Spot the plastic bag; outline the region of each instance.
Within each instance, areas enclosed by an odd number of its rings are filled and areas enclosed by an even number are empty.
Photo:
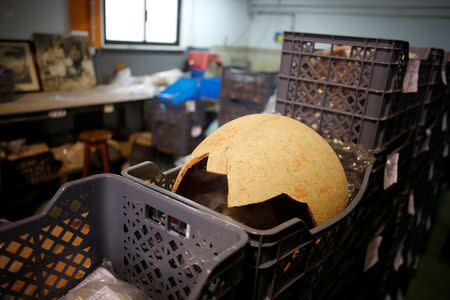
[[[71,290],[64,296],[59,299],[62,300],[98,300],[102,299],[117,300],[133,300],[131,299],[139,300],[150,299],[145,293],[129,283],[116,279],[108,270],[103,267],[99,267],[89,275],[77,286]]]
[[[177,68],[169,70],[155,73],[151,75],[152,81],[155,86],[168,86],[174,83],[183,76],[183,72],[180,69]]]
[[[277,91],[275,90],[273,94],[272,94],[268,100],[262,113],[268,114],[272,114],[276,113],[275,107],[276,105],[276,97]]]

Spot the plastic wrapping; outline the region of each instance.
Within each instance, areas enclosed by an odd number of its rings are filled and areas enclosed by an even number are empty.
[[[56,159],[63,161],[64,165],[68,166],[72,168],[81,168],[83,164],[83,149],[84,145],[82,142],[78,142],[74,144],[64,144],[60,146],[52,148],[52,151]]]
[[[84,279],[81,283],[71,290],[64,296],[59,299],[64,300],[98,300],[102,299],[115,300],[139,300],[150,299],[147,295],[136,287],[130,284],[115,278],[104,266],[98,268]]]
[[[276,89],[272,95],[271,95],[266,104],[262,113],[270,114],[272,113],[276,113],[275,106],[276,108],[276,96],[277,92]]]
[[[345,143],[337,139],[329,140],[328,141],[330,145],[335,151],[338,156],[345,171],[347,177],[349,192],[349,200],[351,201],[361,187],[364,175],[366,170],[368,166],[374,163],[375,159],[374,155],[367,149],[363,146],[359,144],[349,143]]]
[[[103,93],[116,94],[125,93],[146,95],[149,97],[153,97],[161,90],[165,87],[169,86],[183,76],[183,73],[178,69],[173,69],[161,72],[155,73],[151,75],[133,76],[130,68],[126,68],[119,71],[111,83],[106,85],[100,85],[96,88]]]

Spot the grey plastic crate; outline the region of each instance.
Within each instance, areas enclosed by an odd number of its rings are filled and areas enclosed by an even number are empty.
[[[392,136],[400,136],[404,130],[403,123],[398,116],[407,110],[402,99],[402,84],[408,61],[408,43],[403,41],[317,34],[285,32],[277,91],[277,99],[276,110],[282,114],[301,120],[327,138],[336,138],[362,144],[371,150],[385,147],[394,140]],[[397,132],[387,135],[380,132],[386,130]],[[328,52],[322,50],[329,48]]]
[[[363,145],[367,148],[379,152],[386,148],[409,133],[410,119],[411,116],[408,110],[403,111],[382,119],[375,118],[343,112],[336,109],[330,109],[319,106],[311,105],[305,103],[287,102],[280,101],[277,98],[276,111],[281,113],[289,117],[294,118],[306,124],[317,132],[326,139],[331,139],[336,138],[345,142],[350,142]]]
[[[116,276],[133,284],[143,290],[153,299],[208,299],[229,296],[233,299],[233,294],[242,278],[242,262],[247,236],[243,231],[230,223],[190,207],[118,175],[102,174],[67,183],[59,189],[41,214],[0,227],[0,299],[33,299],[37,298],[54,299],[65,294],[102,263],[103,258],[110,260]]]
[[[404,75],[408,60],[408,42],[395,40],[320,34],[293,32],[284,32],[284,36],[280,71],[280,75],[313,81],[317,81],[326,83],[376,91],[393,91],[401,89]],[[347,47],[349,53],[335,54],[340,46]],[[328,48],[332,48],[330,53],[323,52],[319,53],[315,50],[325,50]]]
[[[121,171],[122,175],[147,187],[202,211],[206,211],[220,218],[224,218],[235,224],[246,231],[249,237],[244,267],[245,281],[242,297],[248,299],[271,299],[288,297],[294,293],[296,297],[304,297],[312,291],[308,288],[303,290],[301,285],[305,276],[314,275],[315,270],[320,267],[331,257],[336,254],[338,250],[351,247],[350,241],[355,233],[355,224],[362,212],[358,208],[360,202],[364,195],[372,168],[372,166],[367,167],[361,188],[344,211],[334,218],[323,224],[310,230],[306,226],[302,220],[294,218],[268,230],[258,230],[240,223],[195,202],[170,191],[173,183],[181,167],[176,168],[162,173],[153,162],[144,162]],[[314,280],[320,280],[320,276],[316,276]]]

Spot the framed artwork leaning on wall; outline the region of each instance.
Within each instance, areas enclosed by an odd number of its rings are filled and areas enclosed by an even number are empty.
[[[32,45],[30,41],[0,40],[0,65],[13,71],[14,89],[17,92],[26,92],[39,91],[40,89],[38,74],[32,49]]]
[[[48,91],[80,90],[94,88],[96,84],[95,72],[92,58],[89,52],[89,37],[68,36],[49,34],[42,34],[34,33],[33,39],[36,49],[37,59],[43,90]]]

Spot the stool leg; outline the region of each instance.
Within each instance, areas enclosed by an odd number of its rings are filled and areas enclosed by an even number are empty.
[[[86,142],[85,141],[84,150],[83,165],[82,176],[84,177],[88,176],[89,170],[89,153],[90,147],[88,143]]]
[[[104,144],[103,142],[100,146],[102,153],[103,160],[104,170],[105,173],[109,173],[110,171],[109,163],[109,159],[108,154],[106,141]]]

